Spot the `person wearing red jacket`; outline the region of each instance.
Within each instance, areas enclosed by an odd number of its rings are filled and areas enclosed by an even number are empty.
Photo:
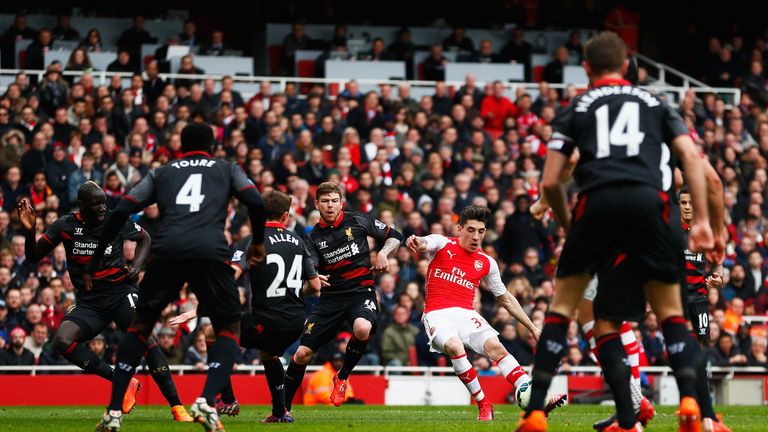
[[[485,121],[484,129],[495,139],[501,136],[503,132],[505,119],[509,117],[516,117],[518,109],[511,100],[504,95],[504,84],[500,81],[493,82],[493,94],[484,97],[481,104],[481,115]]]

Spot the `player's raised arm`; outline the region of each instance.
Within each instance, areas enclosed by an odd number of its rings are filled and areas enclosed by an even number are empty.
[[[25,255],[28,260],[33,263],[38,261],[51,253],[56,246],[60,243],[60,238],[52,233],[57,231],[57,226],[55,222],[47,229],[45,234],[38,240],[35,239],[36,212],[26,199],[22,199],[17,205],[17,213],[23,230],[25,235]]]
[[[406,245],[413,253],[425,252],[432,254],[441,249],[447,244],[448,240],[444,235],[433,234],[421,237],[412,235],[406,240]]]
[[[529,330],[537,341],[541,330],[535,326],[515,297],[509,293],[502,281],[498,265],[496,261],[488,256],[491,268],[485,279],[487,286],[495,296],[497,304],[505,309],[519,322]]]
[[[251,244],[248,249],[248,260],[251,265],[257,265],[265,259],[266,255],[263,244],[264,238],[264,230],[266,219],[266,214],[264,202],[256,187],[245,174],[243,170],[236,164],[232,164],[232,186],[235,195],[248,209],[249,217],[252,229],[252,237]]]

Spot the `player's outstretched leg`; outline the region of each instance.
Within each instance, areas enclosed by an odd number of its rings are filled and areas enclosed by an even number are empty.
[[[525,384],[530,384],[530,377],[511,354],[508,353],[497,337],[491,337],[484,342],[483,347],[486,355],[492,360],[497,363],[501,373],[509,383],[514,386],[516,396],[519,390]],[[563,406],[567,400],[567,394],[555,394],[550,397],[544,410],[546,414],[559,407]],[[518,400],[518,404],[525,410],[526,404]]]
[[[479,382],[476,371],[469,361],[466,352],[462,343],[457,337],[449,337],[443,344],[443,351],[451,357],[451,362],[457,377],[466,387],[470,394],[476,401],[478,405],[478,421],[491,421],[494,416],[493,406],[487,400]]]
[[[619,427],[623,429],[632,429],[637,422],[637,414],[633,405],[630,383],[631,371],[628,365],[627,355],[618,332],[621,324],[599,320],[596,325],[596,348],[605,379],[612,391],[616,406],[617,422]]]
[[[302,384],[306,369],[314,354],[313,350],[301,344],[292,358],[285,373],[285,403],[286,409],[289,413],[292,408],[292,402],[296,393]]]
[[[180,422],[193,422],[194,420],[187,412],[180,400],[177,389],[173,381],[172,376],[167,360],[153,338],[150,338],[149,345],[145,356],[148,368],[153,379],[160,389],[162,394],[169,404],[175,421]]]
[[[240,407],[238,402],[236,399],[230,377],[224,387],[221,391],[220,398],[216,400],[215,407],[219,415],[236,416],[240,414]]]
[[[272,400],[272,414],[261,422],[266,423],[273,423],[277,422],[284,423],[291,423],[295,421],[286,408],[286,394],[285,389],[284,370],[280,358],[262,351],[261,356],[264,365],[266,378],[269,388]]]
[[[332,391],[330,400],[333,405],[339,407],[346,399],[346,382],[352,370],[357,364],[365,353],[367,348],[368,342],[373,326],[371,322],[364,318],[356,318],[353,324],[353,336],[347,345],[343,366],[334,378],[334,386]]]
[[[557,287],[550,311],[545,319],[545,323],[537,345],[536,353],[532,375],[532,389],[530,401],[525,413],[518,426],[517,432],[545,432],[547,427],[545,409],[547,392],[566,347],[566,336],[570,321],[570,317],[573,316],[583,297],[584,291],[590,279],[589,273],[557,278]]]
[[[687,321],[682,315],[682,308],[678,284],[667,284],[653,280],[645,284],[645,292],[652,309],[659,319],[667,350],[671,367],[674,371],[680,394],[679,423],[679,432],[699,432],[701,428],[701,411],[696,399],[697,365],[700,360],[701,352],[699,345],[692,337],[687,326]]]
[[[201,423],[207,431],[219,431],[224,430],[215,407],[216,395],[223,389],[228,381],[239,353],[240,319],[230,323],[214,323],[214,330],[216,334],[216,340],[209,350],[208,364],[209,368],[207,378],[201,395],[192,406],[190,412],[197,422]]]
[[[147,340],[157,316],[145,317],[139,313],[135,313],[129,328],[117,355],[116,366],[113,376],[111,397],[107,412],[97,427],[97,431],[115,431],[119,429],[124,409],[124,400],[129,386],[139,383],[133,376],[146,348]]]
[[[81,343],[88,338],[87,331],[73,321],[68,320],[64,320],[60,325],[54,337],[53,343],[55,348],[69,361],[84,370],[95,374],[111,382],[113,374],[113,369],[102,360],[86,346]]]

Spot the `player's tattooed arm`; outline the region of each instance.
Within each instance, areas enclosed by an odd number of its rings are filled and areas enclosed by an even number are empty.
[[[36,262],[51,253],[57,244],[48,241],[42,236],[39,241],[35,239],[35,230],[37,215],[34,209],[26,199],[22,199],[17,206],[17,213],[25,235],[25,255],[28,260],[32,262]]]
[[[371,269],[376,272],[383,273],[388,271],[389,265],[388,259],[388,255],[396,250],[401,245],[401,240],[397,238],[391,237],[385,241],[384,245],[379,252]]]

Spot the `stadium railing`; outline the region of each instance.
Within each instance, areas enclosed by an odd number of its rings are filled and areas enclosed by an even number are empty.
[[[272,91],[283,91],[288,83],[306,84],[307,85],[318,84],[326,86],[328,96],[333,99],[337,93],[346,88],[351,79],[327,78],[310,78],[248,75],[250,76],[233,75],[234,88],[242,93],[243,97],[247,98],[259,92],[259,86],[261,82],[266,81],[272,83]],[[672,105],[676,105],[678,101],[682,99],[688,90],[698,94],[714,93],[725,100],[730,105],[734,101],[738,102],[741,96],[741,90],[737,88],[693,87],[688,85],[678,86],[659,84],[652,84],[646,88],[658,94],[665,94]],[[361,86],[376,86],[384,84],[395,86],[408,83],[411,87],[411,96],[417,99],[423,95],[433,95],[435,81],[406,80],[357,79],[355,81]],[[123,76],[124,87],[129,85],[131,73],[99,71],[90,72],[74,71],[63,71],[62,75],[76,77],[89,73],[94,79],[94,85],[108,85],[112,76]],[[0,93],[4,92],[8,85],[13,82],[16,74],[22,72],[41,80],[45,70],[0,69]],[[159,76],[165,80],[173,80],[178,78],[199,80],[210,79],[219,80],[225,75],[217,74],[187,74],[165,73]],[[534,99],[538,94],[539,83],[505,82],[505,86],[513,95],[516,88],[524,88]],[[445,83],[456,91],[463,85],[464,81],[450,81]],[[560,83],[549,83],[549,88],[566,89],[570,84]],[[482,88],[486,83],[478,81],[477,85]],[[577,86],[579,90],[585,86]]]

